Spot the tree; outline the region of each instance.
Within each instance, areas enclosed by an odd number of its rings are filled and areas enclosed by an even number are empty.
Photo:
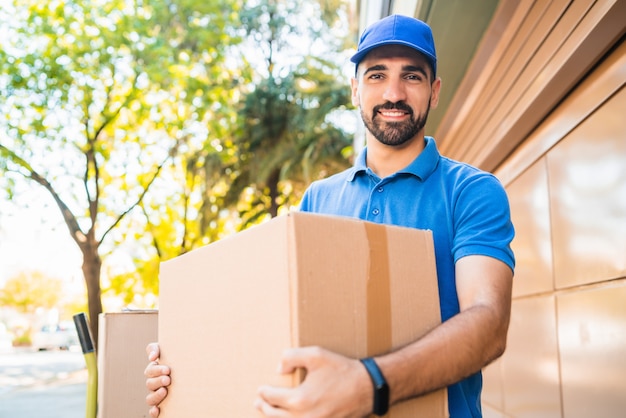
[[[97,315],[102,311],[100,278],[103,254],[113,251],[122,234],[114,238],[116,229],[143,216],[141,205],[162,174],[189,145],[206,141],[207,128],[223,129],[217,121],[229,116],[227,103],[233,98],[232,80],[242,79],[225,63],[225,51],[239,40],[225,30],[237,15],[237,2],[225,0],[198,2],[187,0],[161,0],[129,2],[120,0],[70,0],[63,2],[35,0],[14,0],[1,3],[0,22],[7,37],[0,52],[0,109],[5,117],[0,120],[0,170],[6,175],[0,180],[10,197],[21,183],[44,188],[61,212],[70,234],[82,253],[92,335],[98,341]]]
[[[181,163],[177,183],[183,187],[167,195],[167,201],[154,194],[146,197],[149,202],[141,205],[147,220],[147,226],[128,230],[145,231],[143,239],[151,238],[153,251],[146,251],[133,259],[136,270],[116,275],[109,286],[128,296],[126,302],[143,290],[148,297],[158,294],[157,282],[145,280],[141,277],[156,277],[159,261],[181,254],[277,214],[280,207],[289,207],[297,202],[310,181],[346,167],[351,150],[349,137],[333,117],[346,109],[349,101],[347,82],[335,62],[346,62],[348,57],[332,56],[346,49],[348,12],[344,0],[312,2],[273,0],[249,0],[239,14],[239,19],[231,30],[244,41],[229,50],[230,58],[239,65],[243,81],[237,84],[242,97],[231,104],[235,116],[221,122],[203,144],[188,148]],[[183,202],[173,210],[172,200]],[[278,130],[273,127],[274,121],[282,127]],[[134,235],[129,241],[140,239]],[[301,30],[305,26],[311,30]]]
[[[7,280],[4,286],[0,291],[0,305],[15,308],[18,312],[30,314],[34,313],[37,308],[45,308],[49,309],[57,306],[61,300],[63,293],[63,284],[60,279],[48,277],[41,272],[35,271],[30,271],[19,274]]]
[[[313,179],[320,178],[346,167],[349,161],[346,157],[351,151],[351,136],[328,118],[333,112],[346,110],[350,103],[350,92],[347,81],[336,62],[326,58],[344,47],[348,32],[332,31],[334,26],[347,20],[347,4],[339,2],[271,1],[259,1],[255,6],[246,8],[241,14],[243,36],[248,42],[243,48],[252,46],[262,54],[254,64],[254,79],[258,80],[247,93],[241,103],[239,114],[239,129],[233,133],[236,154],[227,168],[234,178],[224,201],[225,205],[239,205],[244,227],[268,216],[275,217],[281,206],[288,207],[298,202],[305,187]],[[334,8],[331,13],[327,13],[329,8]]]
[[[345,166],[350,142],[345,132],[327,115],[347,107],[349,91],[339,69],[331,62],[327,48],[315,55],[312,49],[333,43],[322,34],[338,30],[337,16],[342,16],[341,0],[313,2],[290,0],[250,0],[245,6],[236,0],[65,0],[7,0],[0,5],[0,24],[6,37],[0,49],[0,155],[0,187],[11,199],[25,187],[42,187],[60,211],[72,238],[82,252],[92,334],[98,341],[97,316],[102,310],[102,272],[108,281],[106,286],[129,297],[148,288],[156,295],[158,262],[212,241],[234,229],[244,227],[297,201],[307,182]],[[323,18],[306,20],[311,31],[300,30],[305,26],[292,19],[297,9],[307,16],[313,11]],[[261,61],[250,58],[258,50],[266,51]],[[133,267],[119,270],[120,259],[127,260]],[[231,212],[232,207],[240,211],[244,223]],[[297,44],[311,44],[309,51]]]

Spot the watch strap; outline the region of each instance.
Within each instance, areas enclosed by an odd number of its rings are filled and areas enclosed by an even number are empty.
[[[373,408],[372,413],[378,416],[383,416],[389,411],[389,387],[384,376],[374,359],[370,357],[359,359],[366,369],[372,381],[374,387]]]

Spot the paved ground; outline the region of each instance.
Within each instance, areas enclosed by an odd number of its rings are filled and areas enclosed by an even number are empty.
[[[32,387],[21,388],[10,393],[0,396],[0,418],[84,418],[86,405],[86,373],[80,373],[64,381],[58,381]]]
[[[24,352],[0,353],[0,418],[85,418],[87,379],[87,372],[85,368],[82,353],[78,352],[44,352],[40,353]]]

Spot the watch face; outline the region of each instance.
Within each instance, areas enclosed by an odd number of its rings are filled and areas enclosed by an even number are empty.
[[[381,386],[376,388],[374,395],[374,407],[373,412],[377,415],[382,416],[386,414],[389,408],[389,388],[386,382]]]
[[[386,414],[389,408],[389,388],[384,376],[375,362],[372,358],[366,358],[360,360],[365,367],[372,381],[374,388],[373,411],[374,415],[382,416]]]

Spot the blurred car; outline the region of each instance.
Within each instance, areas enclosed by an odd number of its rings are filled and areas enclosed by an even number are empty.
[[[59,349],[62,350],[68,350],[73,347],[79,345],[79,341],[76,329],[72,322],[62,322],[55,325],[46,325],[41,328],[41,330],[35,333],[32,338],[32,346],[34,350],[38,351]]]

